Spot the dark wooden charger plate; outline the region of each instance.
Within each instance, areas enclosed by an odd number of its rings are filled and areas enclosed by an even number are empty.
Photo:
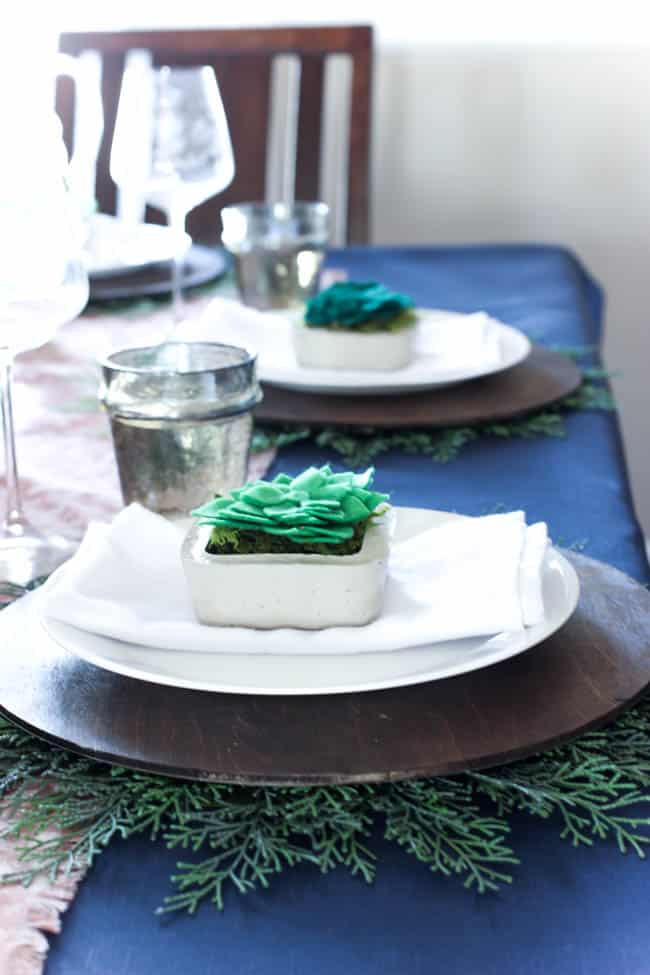
[[[115,275],[90,277],[90,301],[103,301],[121,299],[130,299],[163,295],[171,292],[171,265],[167,262],[147,266],[137,270],[127,271]],[[183,289],[199,286],[222,277],[229,267],[229,260],[224,251],[216,248],[195,244],[190,247],[185,258],[182,271],[182,285]]]
[[[505,371],[456,385],[400,395],[353,396],[306,393],[263,384],[264,399],[255,412],[259,421],[322,425],[363,426],[390,428],[444,427],[495,421],[521,416],[554,403],[575,391],[581,383],[580,371],[574,362],[566,356],[534,344],[530,356],[523,362]]]
[[[522,758],[607,721],[639,698],[650,685],[650,592],[611,566],[571,553],[583,589],[574,617],[545,643],[503,663],[458,677],[404,688],[363,693],[312,697],[281,697],[228,695],[167,687],[123,677],[88,664],[53,643],[27,636],[19,618],[11,627],[4,623],[0,664],[0,712],[42,738],[105,761],[174,776],[251,784],[304,784],[384,781],[482,768]]]

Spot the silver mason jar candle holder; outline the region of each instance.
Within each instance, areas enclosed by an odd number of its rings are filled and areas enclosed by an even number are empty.
[[[245,483],[252,430],[252,409],[261,401],[262,395],[256,376],[256,357],[238,347],[206,342],[168,342],[156,346],[124,349],[114,352],[101,362],[102,376],[100,399],[109,415],[114,448],[124,503],[137,502],[156,512],[178,518],[218,494],[223,494]]]

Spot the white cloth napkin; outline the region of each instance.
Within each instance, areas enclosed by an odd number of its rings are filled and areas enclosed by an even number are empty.
[[[441,311],[428,314],[418,327],[416,346],[417,357],[420,361],[424,357],[430,358],[437,372],[455,372],[460,369],[480,366],[485,368],[498,365],[501,360],[501,338],[498,327],[499,323],[483,311],[465,315]]]
[[[451,520],[393,546],[383,612],[377,620],[365,626],[309,631],[283,629],[263,631],[236,627],[208,627],[195,620],[180,558],[181,533],[178,526],[133,504],[118,514],[111,525],[92,524],[75,558],[55,574],[42,591],[42,614],[84,630],[144,646],[187,651],[302,654],[311,653],[343,654],[393,650],[447,640],[517,630],[543,620],[542,571],[548,541],[545,523],[527,527],[523,512]]]
[[[442,311],[427,311],[422,314],[418,327],[416,343],[417,355],[414,364],[399,372],[404,377],[406,370],[417,368],[419,374],[423,368],[432,368],[438,376],[480,366],[487,368],[498,365],[502,360],[500,323],[482,311],[467,315]],[[260,374],[263,379],[265,371],[283,370],[293,365],[298,368],[292,344],[292,322],[287,313],[275,312],[261,312],[229,299],[215,298],[208,306],[200,319],[183,325],[182,338],[189,341],[212,340],[241,346],[258,355]]]

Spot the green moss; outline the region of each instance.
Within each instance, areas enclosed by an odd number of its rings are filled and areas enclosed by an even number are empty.
[[[318,328],[350,334],[363,333],[399,332],[414,325],[418,316],[413,308],[407,308],[394,318],[387,320],[376,319],[353,325],[344,325],[336,322],[320,325],[304,322],[308,328]]]
[[[236,529],[224,526],[215,526],[212,530],[209,542],[206,547],[206,553],[218,555],[280,554],[308,554],[345,556],[355,554],[361,549],[369,519],[355,525],[352,537],[340,543],[296,543],[284,536],[271,534],[261,531]]]

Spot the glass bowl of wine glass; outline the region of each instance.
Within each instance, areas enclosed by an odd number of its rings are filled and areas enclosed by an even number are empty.
[[[0,395],[4,445],[6,488],[6,514],[0,529],[0,582],[23,586],[36,579],[45,576],[74,553],[79,541],[50,533],[33,525],[23,511],[16,457],[11,388],[12,365],[17,355],[47,343],[61,326],[74,319],[83,310],[88,298],[88,282],[81,258],[84,232],[80,215],[71,201],[66,181],[67,159],[58,119],[52,114],[33,111],[26,126],[23,115],[5,116],[4,123],[7,134],[0,163]]]
[[[110,167],[111,176],[121,192],[131,200],[141,200],[164,212],[171,229],[180,236],[184,233],[187,214],[194,208],[225,189],[232,181],[235,170],[233,153],[227,121],[214,70],[211,66],[153,68],[146,59],[136,58],[129,63],[124,71],[111,150]],[[181,287],[182,255],[173,260],[172,301],[174,324],[180,323],[184,316]]]

